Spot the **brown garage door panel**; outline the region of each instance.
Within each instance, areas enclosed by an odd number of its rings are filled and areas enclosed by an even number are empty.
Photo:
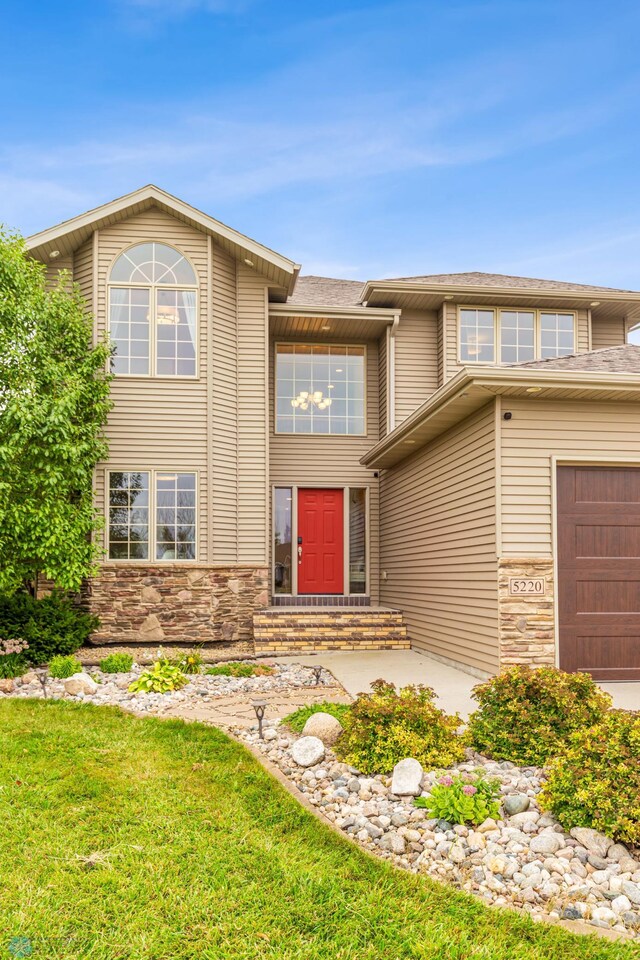
[[[575,615],[579,617],[594,614],[606,614],[610,616],[623,617],[628,614],[640,614],[640,581],[636,580],[602,579],[576,580]]]
[[[563,669],[589,672],[598,680],[640,680],[640,468],[606,468],[592,467],[559,467],[557,479],[558,543],[558,602],[560,665]]]
[[[637,636],[619,635],[596,636],[576,633],[574,650],[575,666],[571,665],[571,669],[583,672],[588,672],[597,680],[620,680],[619,673],[623,671],[625,680],[640,680],[640,666],[635,669],[628,667],[629,663],[637,662],[640,657],[640,640]],[[561,652],[560,665],[562,669],[569,669],[569,665],[563,662],[563,657]],[[601,666],[594,667],[594,663]]]

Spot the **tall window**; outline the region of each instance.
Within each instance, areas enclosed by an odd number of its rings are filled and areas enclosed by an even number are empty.
[[[284,343],[276,346],[276,428],[278,432],[302,434],[338,434],[365,435],[365,348],[361,346],[349,346],[298,344]]]
[[[110,471],[108,487],[109,492],[108,553],[110,559],[139,560],[196,560],[196,475],[192,472],[144,471]]]
[[[197,371],[196,318],[197,279],[191,264],[179,251],[163,243],[150,242],[138,244],[124,251],[116,260],[111,268],[109,295],[110,335],[115,348],[112,364],[113,373],[137,376],[195,376]]]

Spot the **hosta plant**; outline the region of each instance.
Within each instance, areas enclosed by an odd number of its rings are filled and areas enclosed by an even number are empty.
[[[25,673],[28,667],[26,652],[29,645],[24,639],[16,639],[0,640],[0,679],[10,679],[21,676]]]
[[[176,664],[165,657],[155,662],[151,668],[145,671],[129,685],[129,692],[145,692],[164,693],[179,689],[189,683],[188,679]]]
[[[122,652],[115,652],[110,654],[99,662],[100,670],[104,673],[125,673],[130,671],[134,663],[134,659],[132,655]]]
[[[539,797],[540,804],[551,812],[567,830],[577,826],[593,828],[618,841],[631,844],[640,844],[640,715],[620,710],[613,710],[599,723],[586,730],[581,730],[572,735],[562,754],[553,760],[549,767],[547,780]]]
[[[601,690],[589,675],[580,673],[572,674],[550,667],[533,668],[513,666],[473,689],[473,697],[479,702],[479,709],[470,716],[467,735],[468,741],[475,750],[495,759],[508,760],[521,765],[543,765],[551,758],[560,753],[571,734],[599,722],[611,707],[611,697]]]
[[[51,677],[58,679],[65,679],[70,677],[77,673],[82,672],[82,664],[74,655],[56,655],[51,660],[49,664],[49,673]]]
[[[344,732],[336,748],[340,758],[364,773],[389,773],[399,761],[408,757],[416,758],[426,769],[448,766],[464,757],[464,742],[456,732],[462,721],[458,715],[448,716],[434,704],[435,692],[427,686],[408,686],[396,691],[394,685],[379,679],[372,684],[372,693],[359,695],[344,718]]]
[[[430,796],[417,798],[414,805],[427,809],[431,817],[441,819],[453,824],[470,824],[477,825],[489,818],[496,818],[499,814],[499,801],[500,793],[498,781],[481,776],[474,777],[460,774],[451,775],[446,773],[439,777],[430,791]]]

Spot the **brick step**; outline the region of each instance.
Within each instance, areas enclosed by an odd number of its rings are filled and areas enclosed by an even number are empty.
[[[361,650],[408,649],[410,645],[402,613],[394,609],[357,607],[345,608],[307,608],[277,607],[258,611],[253,615],[254,642],[256,653],[273,653],[306,652],[326,650]]]

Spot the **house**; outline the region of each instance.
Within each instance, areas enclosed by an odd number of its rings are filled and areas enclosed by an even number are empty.
[[[104,556],[99,575],[87,586],[87,602],[102,617],[97,642],[219,641],[235,651],[412,646],[483,677],[510,663],[555,663],[605,679],[640,679],[640,347],[626,344],[628,330],[640,321],[640,293],[602,287],[477,273],[423,276],[358,282],[299,275],[300,265],[231,229],[152,185],[28,238],[30,254],[44,262],[52,279],[62,269],[70,271],[95,318],[97,337],[109,332],[115,345],[109,461],[96,469],[96,501],[106,518]]]

